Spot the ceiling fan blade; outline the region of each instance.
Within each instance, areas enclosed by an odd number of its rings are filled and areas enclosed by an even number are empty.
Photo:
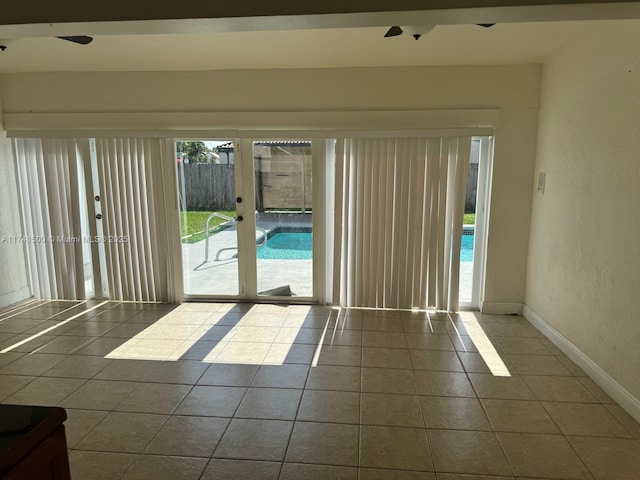
[[[93,41],[93,37],[87,36],[59,36],[57,38],[75,43],[83,45],[87,45]]]
[[[393,26],[389,28],[389,30],[385,33],[384,37],[392,37],[400,35],[404,32],[403,31],[400,26]]]
[[[477,25],[485,28],[489,28],[495,25],[495,23],[482,23],[480,24],[475,24]]]

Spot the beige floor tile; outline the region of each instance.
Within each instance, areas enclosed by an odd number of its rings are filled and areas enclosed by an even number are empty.
[[[395,332],[393,331],[385,332],[387,331],[364,331],[362,341],[363,346],[368,347],[400,348],[407,348],[407,341],[404,332],[400,331]]]
[[[632,436],[604,406],[599,404],[556,402],[543,402],[543,406],[560,429],[564,435],[587,436],[595,436],[625,438],[631,438]]]
[[[411,363],[412,363],[414,369],[421,370],[446,371],[457,372],[463,372],[464,370],[462,365],[460,362],[456,352],[448,351],[424,350],[410,350]]]
[[[44,354],[34,353],[36,354],[25,355],[18,358],[12,362],[6,365],[0,370],[0,374],[5,375],[15,375],[38,376],[68,358],[68,355],[48,354]]]
[[[433,397],[425,396],[420,398],[421,405],[425,423],[427,428],[444,429],[479,430],[490,431],[491,427],[480,403],[476,398],[444,397]]]
[[[510,367],[510,363],[506,356],[495,356],[492,358],[483,355],[479,353],[469,352],[457,352],[459,358],[464,370],[469,373],[483,373],[490,374],[494,364],[490,362],[499,359],[510,373],[514,373]]]
[[[346,330],[338,329],[340,330],[328,329],[324,336],[323,343],[329,345],[355,346],[358,347],[362,346],[363,331],[359,330]]]
[[[378,426],[361,426],[360,466],[364,468],[385,469],[399,469],[421,471],[433,471],[433,465],[425,430],[417,428]]]
[[[545,401],[583,402],[590,403],[598,403],[597,398],[592,394],[581,384],[577,378],[573,377],[541,376],[523,376],[524,381],[539,400]]]
[[[83,385],[86,380],[80,379],[58,378],[41,377],[36,379],[12,395],[7,398],[5,402],[11,404],[32,405],[55,406]]]
[[[297,416],[297,421],[308,421],[332,423],[341,423],[358,424],[360,420],[360,394],[356,392],[328,391],[319,390],[306,390],[303,395]]]
[[[484,399],[482,401],[487,415],[495,431],[521,433],[536,433],[559,434],[560,432],[557,427],[540,402],[536,401],[518,400]]]
[[[400,395],[384,393],[363,393],[361,401],[361,424],[366,425],[375,425],[409,427],[424,428],[424,423],[418,397],[414,395]]]
[[[413,349],[422,349],[448,351],[454,351],[454,348],[450,340],[448,335],[442,334],[433,334],[429,333],[425,334],[419,333],[405,333],[408,348]]]
[[[123,480],[174,480],[179,478],[181,480],[198,480],[207,465],[208,460],[201,458],[190,458],[163,456],[161,457],[156,456],[141,455],[134,463],[123,478]]]
[[[457,474],[452,474],[438,473],[437,478],[440,480],[516,480],[516,477],[508,476],[471,475]],[[527,478],[526,480],[544,480],[542,479],[531,479]]]
[[[22,352],[15,351],[12,351],[1,354],[0,355],[0,367],[2,367],[6,365],[11,363],[24,355],[24,353]],[[0,373],[1,375],[2,371],[0,368]],[[2,346],[1,344],[0,347]]]
[[[490,475],[502,475],[509,476],[513,474],[494,433],[488,432],[441,430],[428,430],[436,472],[459,473]]]
[[[506,354],[537,355],[552,355],[553,353],[542,343],[541,339],[535,338],[502,337],[501,337],[496,340],[497,345],[500,347],[500,351]]]
[[[88,345],[80,350],[73,353],[80,355],[90,355],[103,357],[109,354],[124,344],[128,340],[127,338],[107,337],[100,337],[92,342]]]
[[[638,477],[640,470],[640,441],[629,439],[619,439],[588,437],[568,437],[569,441],[580,457],[593,474],[596,480],[627,480]]]
[[[67,354],[74,353],[91,343],[96,337],[84,336],[69,336],[61,335],[49,342],[42,347],[38,349],[38,353],[47,354]]]
[[[343,366],[318,365],[310,367],[308,379],[306,385],[306,389],[329,390],[355,391],[359,393],[361,386],[361,367]]]
[[[109,412],[105,411],[84,410],[70,409],[65,409],[67,415],[67,419],[64,423],[67,445],[68,449],[72,449],[88,434],[107,416]]]
[[[191,386],[184,385],[153,383],[142,383],[114,409],[115,411],[145,413],[171,414],[184,398],[191,391]]]
[[[234,414],[247,389],[243,387],[201,386],[195,386],[173,413],[177,415],[186,415],[207,416],[230,417]]]
[[[639,423],[621,407],[618,405],[606,404],[605,406],[610,413],[632,434],[635,438],[640,439],[640,423]]]
[[[416,387],[418,395],[448,396],[471,397],[476,397],[475,392],[471,385],[466,374],[462,373],[454,372],[422,371],[414,371]]]
[[[276,343],[288,343],[315,344],[319,342],[322,333],[322,329],[296,328],[284,327],[278,330],[276,337],[272,341]]]
[[[391,470],[375,469],[361,468],[359,480],[436,480],[436,477],[434,473],[426,472],[417,472],[398,470]]]
[[[244,460],[211,459],[200,480],[278,480],[281,467],[281,462],[248,461]]]
[[[424,318],[403,318],[402,322],[405,333],[439,334],[446,334],[447,331],[445,322],[439,321],[430,321]]]
[[[293,388],[304,388],[309,370],[309,366],[305,365],[287,364],[289,365],[266,365],[260,366],[256,374],[251,383],[251,387]]]
[[[97,374],[93,379],[106,380],[137,381],[143,381],[160,363],[155,361],[141,360],[117,359]]]
[[[272,343],[252,342],[228,342],[221,351],[215,358],[216,363],[231,363],[254,364],[261,364],[271,347]]]
[[[32,376],[23,376],[3,375],[0,379],[0,401],[1,401],[18,391],[24,387],[30,382],[36,378]]]
[[[579,377],[585,377],[588,375],[569,358],[564,355],[556,355],[556,359],[566,367],[574,376]]]
[[[565,438],[559,435],[528,434],[514,433],[497,433],[499,440],[517,476],[530,477],[555,478],[566,480],[584,480],[592,478],[588,470],[573,450]]]
[[[598,385],[590,378],[586,377],[579,377],[578,380],[598,401],[604,404],[615,404],[616,402]]]
[[[524,319],[520,318],[520,324],[503,325],[483,322],[484,323],[483,328],[487,334],[492,337],[528,337],[541,338],[542,334],[528,323]]]
[[[167,416],[146,414],[112,412],[92,431],[82,440],[77,444],[76,449],[83,450],[128,453],[141,453],[153,437],[167,420]]]
[[[412,394],[416,394],[416,389],[413,371],[406,369],[362,368],[362,392],[385,393]]]
[[[230,341],[235,332],[233,326],[222,326],[205,324],[197,326],[195,330],[188,339],[193,340],[198,342],[203,341]]]
[[[311,364],[318,346],[307,344],[279,344],[273,343],[262,363],[266,365],[299,364]]]
[[[120,325],[110,330],[103,335],[106,337],[114,337],[131,339],[144,330],[150,326],[146,323],[139,323],[127,322]],[[110,317],[109,319],[105,318],[104,320],[109,321],[114,321]]]
[[[133,382],[129,382],[98,380],[90,380],[60,403],[61,407],[70,408],[96,410],[112,410],[140,384]]]
[[[247,326],[237,326],[231,331],[232,335],[229,339],[229,341],[236,342],[244,342],[273,343],[280,332],[280,327],[269,327]],[[278,342],[282,344],[287,342]]]
[[[284,462],[279,480],[297,480],[301,479],[310,480],[358,480],[358,469],[354,467],[333,466],[325,465],[316,465],[289,463]]]
[[[404,330],[403,324],[401,318],[389,318],[372,316],[368,316],[368,313],[363,313],[362,329],[366,331],[403,332]]]
[[[197,382],[198,385],[236,386],[249,386],[258,369],[258,365],[228,364],[211,364],[206,371]]]
[[[327,344],[321,346],[317,361],[318,365],[331,365],[354,366],[361,366],[362,347],[334,345],[325,345]]]
[[[234,416],[240,418],[251,418],[281,420],[294,420],[296,415],[302,392],[300,389],[258,388],[249,388],[238,408]]]
[[[230,420],[225,418],[185,416],[174,416],[170,417],[144,450],[145,454],[184,456],[208,457],[212,455]]]
[[[506,356],[517,373],[524,375],[544,375],[567,376],[572,376],[571,372],[553,356],[547,355],[517,355],[511,354]]]
[[[514,375],[507,377],[498,377],[491,374],[469,374],[469,377],[480,398],[510,399],[533,400],[537,398],[525,382],[522,376]],[[545,377],[549,379],[554,377]]]
[[[120,479],[122,476],[136,460],[136,455],[99,452],[81,451],[73,450],[69,455],[69,460],[72,480],[109,480]]]
[[[359,427],[354,425],[308,422],[296,422],[294,426],[286,456],[286,461],[292,463],[308,463],[351,466],[358,466],[358,443]]]
[[[473,340],[470,336],[464,335],[455,335],[451,334],[453,335],[449,335],[450,340],[456,351],[463,352],[467,352],[478,353],[478,349],[475,344]]]
[[[191,385],[195,384],[198,380],[208,368],[208,364],[197,361],[189,360],[181,360],[173,362],[163,362],[159,365],[145,378],[145,382],[180,384],[184,384]]]
[[[88,379],[93,377],[114,361],[97,356],[75,355],[68,358],[54,367],[42,374],[43,376],[54,377],[81,378]]]
[[[214,453],[215,458],[229,458],[253,460],[281,461],[284,456],[294,422],[271,420],[237,419],[233,419],[223,436]]]
[[[329,316],[321,314],[318,315],[314,314],[310,314],[288,313],[282,326],[284,328],[311,328],[324,329],[329,321]]]
[[[408,349],[388,348],[363,347],[362,352],[362,365],[365,367],[387,368],[410,369],[412,368],[411,360]]]

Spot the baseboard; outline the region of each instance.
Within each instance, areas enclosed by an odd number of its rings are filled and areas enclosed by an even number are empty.
[[[26,286],[25,288],[0,296],[0,309],[14,304],[29,298],[31,297],[30,289]]]
[[[597,384],[630,415],[640,422],[640,400],[633,395],[628,391],[583,352],[569,340],[556,330],[537,313],[525,304],[523,311],[523,316],[555,345],[573,361]]]
[[[522,314],[523,304],[521,303],[509,303],[487,302],[483,302],[482,305],[481,312],[487,314],[505,315],[510,314]]]

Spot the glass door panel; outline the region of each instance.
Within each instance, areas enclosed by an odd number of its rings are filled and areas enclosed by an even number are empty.
[[[257,286],[257,296],[282,296],[313,297],[312,186],[312,149],[310,141],[290,141],[272,140],[253,142],[255,217],[255,235]]]
[[[198,141],[186,140],[176,142],[176,158],[179,198],[183,266],[184,292],[186,296],[238,296],[240,292],[239,286],[238,247],[238,231],[236,221],[236,181],[234,153],[235,149],[233,141]]]

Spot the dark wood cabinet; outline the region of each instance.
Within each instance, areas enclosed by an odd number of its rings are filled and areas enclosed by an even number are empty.
[[[64,427],[63,423],[66,419],[66,413],[63,408],[10,405],[0,405],[0,480],[70,480],[68,456]]]

